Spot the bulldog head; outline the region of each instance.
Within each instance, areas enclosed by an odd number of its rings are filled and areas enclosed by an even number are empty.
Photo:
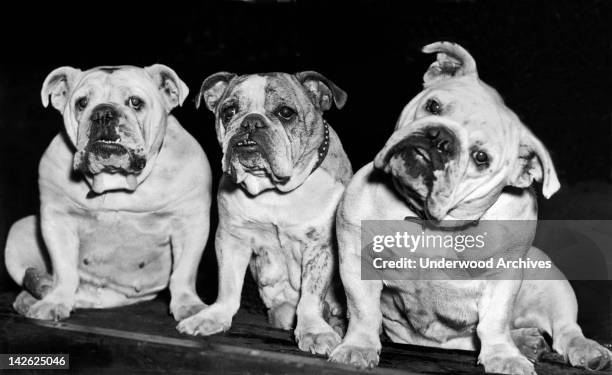
[[[276,189],[283,192],[291,191],[302,184],[318,161],[318,148],[325,139],[325,124],[321,115],[335,103],[337,108],[342,108],[346,100],[346,93],[318,72],[303,72],[292,75],[284,73],[257,74],[238,76],[232,73],[220,72],[210,76],[204,80],[196,104],[198,108],[202,100],[215,115],[217,137],[223,151],[222,170],[235,182],[254,195],[268,189]]]
[[[375,158],[374,166],[392,175],[393,182],[397,190],[422,217],[432,219],[477,220],[496,201],[504,188],[509,185],[521,188],[530,186],[534,180],[541,181],[543,194],[547,199],[558,190],[560,186],[550,155],[542,144],[504,103],[497,92],[479,79],[474,58],[459,45],[447,42],[438,42],[423,47],[423,53],[437,53],[437,59],[424,74],[424,90],[408,103],[398,121],[394,132],[384,147]]]
[[[188,89],[173,70],[166,66],[157,64],[144,68],[130,66],[100,67],[84,71],[70,67],[61,67],[50,73],[45,80],[41,92],[42,103],[46,107],[50,102],[63,116],[67,134],[76,149],[73,161],[73,169],[84,174],[93,192],[100,194],[106,191],[123,189],[133,191],[149,175],[165,135],[167,115],[175,106],[181,105],[188,94]]]

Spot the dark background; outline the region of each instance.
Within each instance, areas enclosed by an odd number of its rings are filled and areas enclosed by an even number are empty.
[[[12,221],[38,211],[37,161],[55,134],[64,128],[58,111],[42,108],[39,92],[45,76],[55,68],[67,64],[84,70],[99,65],[149,65],[162,62],[175,69],[192,91],[184,106],[173,111],[184,127],[200,141],[210,160],[218,182],[220,167],[220,150],[215,137],[212,113],[194,108],[194,98],[204,77],[221,70],[243,73],[312,70],[320,71],[349,93],[345,109],[330,111],[325,117],[338,132],[355,170],[372,160],[391,133],[402,107],[420,91],[423,73],[434,57],[419,53],[424,44],[439,40],[457,41],[469,50],[477,61],[480,77],[495,88],[550,150],[564,189],[541,207],[540,215],[545,218],[576,219],[608,219],[612,217],[611,161],[612,121],[611,7],[604,1],[437,1],[425,3],[380,1],[319,3],[229,2],[204,5],[109,3],[87,7],[83,2],[68,6],[22,4],[20,9],[3,9],[1,23],[0,104],[0,250]],[[605,319],[611,317],[610,283],[575,283],[582,309],[597,310]],[[199,289],[209,303],[215,298],[216,266],[210,240],[199,278]],[[7,275],[0,260],[0,289],[15,289]],[[217,222],[214,215],[211,221],[213,232]]]

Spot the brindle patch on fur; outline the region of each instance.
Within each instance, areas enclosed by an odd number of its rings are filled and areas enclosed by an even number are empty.
[[[329,268],[331,260],[331,248],[327,245],[322,245],[313,255],[313,256],[304,263],[302,270],[302,274],[304,278],[308,278],[310,282],[303,281],[303,285],[308,285],[308,292],[313,293],[321,293],[327,285],[328,272],[324,271]]]
[[[318,232],[316,228],[312,228],[307,231],[306,235],[308,239],[316,243],[317,242],[318,242],[321,236],[322,235]]]

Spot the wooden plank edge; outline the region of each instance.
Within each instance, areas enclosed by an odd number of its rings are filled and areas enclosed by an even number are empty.
[[[348,365],[328,361],[323,358],[312,357],[259,349],[254,349],[237,345],[230,345],[212,342],[206,337],[200,336],[198,340],[187,338],[176,338],[151,334],[85,325],[59,321],[50,321],[31,319],[22,317],[8,316],[0,313],[0,317],[8,317],[16,322],[30,324],[43,327],[84,334],[91,334],[154,344],[202,350],[211,350],[230,355],[247,356],[259,359],[263,358],[279,362],[301,366],[306,365],[321,368],[322,370],[331,368],[359,373],[391,375],[423,375],[423,374],[404,369],[400,370],[378,367],[374,370],[360,370]]]

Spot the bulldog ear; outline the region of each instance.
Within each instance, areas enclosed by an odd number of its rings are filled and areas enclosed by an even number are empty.
[[[540,140],[535,137],[527,128],[523,126],[519,146],[518,162],[511,183],[514,187],[525,188],[530,186],[534,180],[542,183],[542,191],[545,198],[549,198],[560,189],[560,184],[550,155]]]
[[[152,78],[166,99],[168,110],[170,110],[177,106],[181,106],[188,95],[189,91],[187,86],[178,76],[174,70],[163,64],[155,64],[144,68],[145,72]]]
[[[312,71],[297,72],[295,76],[300,83],[304,86],[315,106],[322,111],[330,110],[332,103],[332,99],[338,109],[341,109],[345,104],[347,99],[347,95],[345,91],[341,89],[331,81],[318,72]]]
[[[53,70],[46,78],[43,84],[41,92],[41,99],[44,107],[48,107],[49,103],[49,96],[52,106],[62,114],[71,91],[73,89],[78,77],[82,72],[81,70],[66,66]]]
[[[204,80],[201,86],[199,94],[197,95],[195,104],[197,109],[199,108],[203,99],[207,107],[210,111],[215,112],[217,105],[224,94],[230,82],[237,74],[226,72],[218,72],[211,75]]]
[[[471,76],[477,79],[478,75],[475,60],[463,47],[455,43],[442,41],[430,44],[423,47],[422,52],[428,54],[437,53],[437,61],[431,64],[423,77],[425,87],[426,86],[441,79],[464,76]]]

